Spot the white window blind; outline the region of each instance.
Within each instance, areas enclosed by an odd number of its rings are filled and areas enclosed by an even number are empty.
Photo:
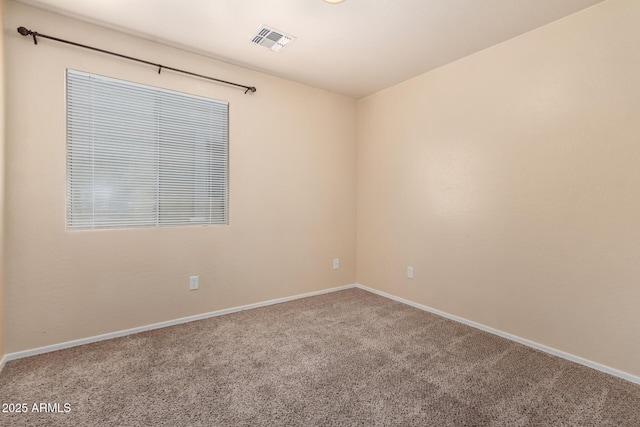
[[[67,70],[67,226],[71,229],[90,229],[136,227],[152,227],[206,224],[226,224],[228,212],[228,103],[76,71]]]

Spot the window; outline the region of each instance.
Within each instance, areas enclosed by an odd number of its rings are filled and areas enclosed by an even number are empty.
[[[228,103],[76,71],[67,70],[67,228],[72,229],[91,229],[218,224],[226,224],[228,217]]]

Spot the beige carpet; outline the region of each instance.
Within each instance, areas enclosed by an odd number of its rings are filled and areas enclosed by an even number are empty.
[[[0,376],[0,403],[27,403],[30,412],[21,414],[0,413],[0,426],[62,425],[67,426],[314,426],[549,426],[640,426],[640,386],[633,384],[358,289],[352,289],[50,353],[8,363]],[[70,404],[70,413],[31,413],[33,403],[45,403]]]

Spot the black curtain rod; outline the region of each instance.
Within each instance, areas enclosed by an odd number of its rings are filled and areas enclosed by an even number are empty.
[[[256,88],[252,86],[248,86],[235,83],[195,73],[167,66],[136,58],[102,49],[74,42],[35,32],[21,26],[16,29],[23,36],[27,36],[31,35],[33,38],[34,44],[38,45],[37,37],[41,37],[63,43],[107,54],[153,66],[158,68],[158,75],[164,69],[173,71],[217,82],[238,87],[245,89],[245,94],[249,92],[256,93]]]

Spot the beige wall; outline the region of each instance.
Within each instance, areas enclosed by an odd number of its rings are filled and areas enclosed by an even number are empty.
[[[9,2],[6,11],[8,102],[7,169],[6,296],[6,352],[14,352],[206,312],[355,283],[356,100],[219,62]],[[64,69],[70,68],[230,101],[230,226],[71,232],[65,231],[65,130]],[[20,25],[48,34],[257,87],[257,93],[244,96],[243,91],[165,71],[160,76],[153,68],[45,40],[35,47],[30,39],[19,36],[15,29]],[[200,275],[200,291],[188,291],[188,275]],[[341,258],[340,270],[332,270],[332,258]]]
[[[5,353],[4,349],[5,327],[4,286],[4,230],[5,226],[4,217],[4,185],[5,165],[4,158],[5,136],[5,116],[4,112],[5,90],[5,76],[4,78],[5,60],[4,50],[5,38],[4,31],[0,31],[0,36],[0,361]],[[4,23],[4,0],[0,0],[0,23]]]
[[[638,0],[611,0],[358,101],[357,282],[636,375],[640,374],[640,123],[640,4]],[[415,280],[406,279],[406,266],[415,266]]]

